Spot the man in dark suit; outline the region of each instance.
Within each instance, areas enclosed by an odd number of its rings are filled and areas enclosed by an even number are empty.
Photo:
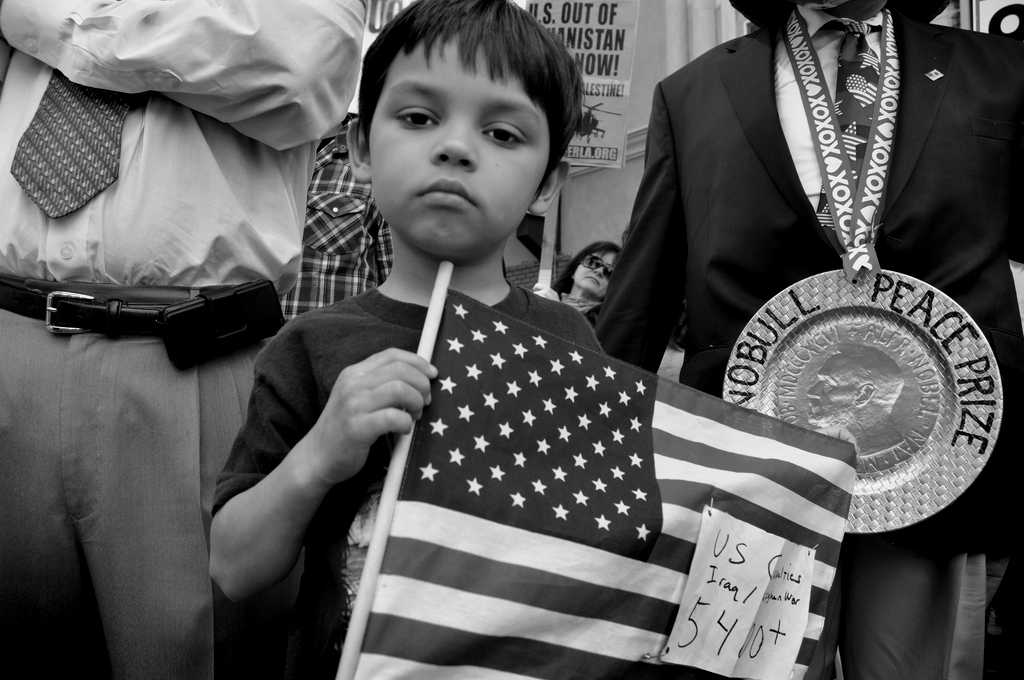
[[[1015,546],[1005,528],[1017,516],[1010,498],[1010,465],[1022,446],[1024,344],[1010,261],[1024,262],[1024,45],[1010,39],[926,24],[946,6],[946,0],[733,0],[734,5],[761,28],[749,35],[717,46],[656,86],[648,135],[646,165],[625,243],[596,330],[607,352],[655,372],[685,299],[689,321],[680,382],[720,396],[730,349],[749,320],[773,295],[808,276],[843,268],[837,236],[820,221],[821,166],[783,30],[795,10],[802,19],[828,82],[834,86],[842,30],[832,30],[829,20],[841,16],[884,26],[883,14],[890,14],[901,76],[890,165],[873,241],[880,267],[921,279],[949,295],[969,313],[991,343],[1001,373],[1005,399],[1001,433],[991,459],[974,484],[945,510],[913,526],[883,534],[846,536],[839,587],[834,589],[822,639],[839,643],[846,678],[981,678],[987,570],[990,593]],[[828,676],[828,644],[820,668],[812,668],[807,677]],[[881,38],[870,32],[867,39],[877,53]]]

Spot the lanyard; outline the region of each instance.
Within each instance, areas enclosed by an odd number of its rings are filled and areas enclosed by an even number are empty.
[[[880,82],[863,162],[855,187],[852,162],[845,150],[832,99],[825,83],[822,69],[805,23],[798,11],[794,10],[786,25],[784,43],[797,80],[817,151],[816,155],[824,186],[831,208],[845,272],[851,283],[880,269],[873,243],[876,234],[890,167],[899,95],[900,73],[894,32],[889,11],[883,10],[883,36],[880,60]]]

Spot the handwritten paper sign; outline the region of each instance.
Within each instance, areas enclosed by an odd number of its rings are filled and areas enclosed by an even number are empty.
[[[762,680],[789,680],[807,626],[814,550],[788,541],[708,506],[704,511],[696,549],[678,616],[661,661],[700,668],[728,677]]]

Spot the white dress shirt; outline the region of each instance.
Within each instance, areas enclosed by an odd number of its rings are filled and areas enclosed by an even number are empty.
[[[775,86],[776,98],[781,124],[804,190],[813,206],[817,207],[822,183],[816,148],[795,74],[783,41],[785,37],[781,33],[775,49]],[[822,11],[798,6],[798,10],[804,18],[823,71],[823,76],[834,103],[839,51],[844,31],[835,29],[821,29],[824,24],[837,18]],[[867,37],[870,47],[880,54],[882,31],[872,31]],[[872,25],[882,26],[882,14],[880,13],[865,22]]]
[[[56,280],[200,286],[268,278],[287,291],[297,274],[308,184],[318,140],[335,132],[345,117],[357,78],[365,8],[362,0],[4,0],[0,8],[0,30],[12,49],[0,47],[0,180],[0,273]],[[15,150],[44,93],[54,67],[79,84],[125,92],[154,92],[145,106],[130,111],[124,124],[119,179],[78,210],[62,218],[49,219],[22,190],[9,171]]]

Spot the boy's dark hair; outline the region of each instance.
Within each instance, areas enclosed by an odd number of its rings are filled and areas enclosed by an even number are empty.
[[[550,136],[549,160],[545,172],[545,178],[562,157],[580,125],[582,112],[582,79],[574,59],[559,38],[543,28],[535,18],[509,0],[419,0],[404,9],[385,26],[364,56],[358,100],[361,130],[368,140],[373,116],[391,65],[400,52],[408,55],[421,44],[428,60],[442,47],[457,42],[462,67],[476,70],[478,55],[482,53],[490,77],[496,80],[519,79],[528,97],[545,112]]]

